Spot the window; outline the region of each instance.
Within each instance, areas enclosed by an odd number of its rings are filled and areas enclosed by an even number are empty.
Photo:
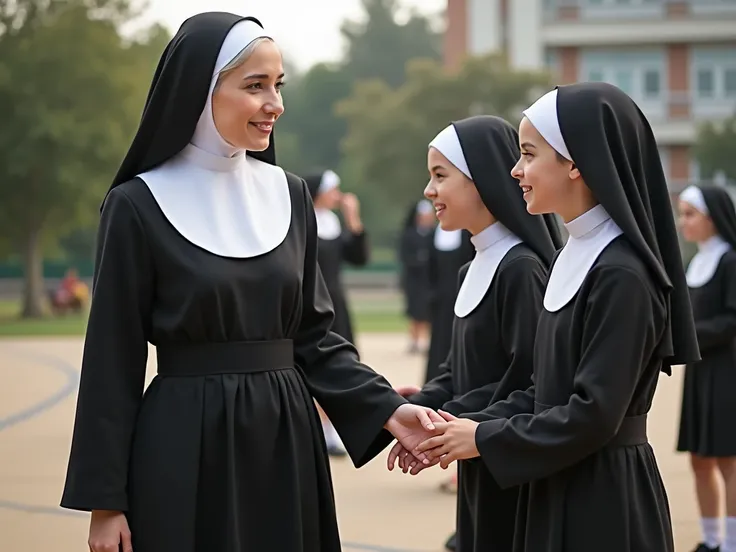
[[[710,68],[704,68],[697,71],[696,81],[697,93],[700,98],[710,98],[714,96],[715,83],[714,82],[714,71]]]
[[[736,97],[736,68],[727,68],[724,73],[724,92],[727,97]]]
[[[632,71],[628,69],[624,69],[620,70],[616,70],[614,76],[614,80],[613,84],[617,86],[627,94],[631,96],[634,92],[633,79]]]
[[[644,95],[648,98],[655,98],[660,96],[661,90],[661,76],[659,71],[655,70],[646,70],[644,73]]]

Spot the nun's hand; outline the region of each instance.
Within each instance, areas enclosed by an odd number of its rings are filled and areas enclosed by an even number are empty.
[[[88,545],[91,552],[133,552],[131,535],[125,514],[117,511],[93,510],[90,519],[90,525]]]
[[[360,215],[360,203],[356,195],[352,193],[344,193],[342,196],[342,200],[341,209],[347,225],[351,232],[355,234],[360,234],[363,230],[363,224]]]
[[[398,441],[391,450],[387,459],[387,467],[389,471],[393,471],[396,465],[397,459],[400,468],[404,474],[409,473],[415,475],[427,468],[435,465],[439,463],[439,459],[435,459],[428,464],[424,464]]]
[[[415,385],[409,385],[405,386],[400,386],[393,389],[400,395],[405,398],[409,397],[420,392],[421,388]]]
[[[435,434],[435,423],[443,422],[443,418],[430,408],[407,403],[397,408],[384,426],[407,450],[413,451],[417,446],[430,437]],[[412,453],[421,461],[425,460],[425,453]]]
[[[475,434],[479,422],[464,418],[457,418],[451,414],[441,410],[437,412],[447,421],[434,423],[436,430],[440,434],[429,438],[411,451],[417,458],[424,454],[429,461],[423,461],[426,466],[434,461],[439,459],[441,467],[445,470],[453,461],[474,458],[480,456],[475,440]]]

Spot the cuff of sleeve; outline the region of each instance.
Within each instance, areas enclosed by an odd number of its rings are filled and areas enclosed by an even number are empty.
[[[394,439],[393,435],[383,427],[399,406],[410,403],[406,399],[397,394],[386,399],[385,404],[380,407],[369,419],[362,422],[365,428],[362,432],[359,430],[354,432],[348,431],[354,435],[341,436],[345,445],[348,450],[356,468],[362,467],[383,451]]]
[[[65,493],[60,503],[60,507],[65,509],[86,512],[90,512],[94,510],[98,510],[126,512],[128,509],[128,502],[126,494],[103,496],[91,496],[73,495]]]
[[[503,419],[497,419],[482,422],[477,426],[475,434],[475,443],[484,464],[499,486],[504,489],[514,486],[515,483],[504,480],[504,473],[508,473],[500,462],[500,456],[494,454],[493,437],[498,433],[503,430],[507,420]]]

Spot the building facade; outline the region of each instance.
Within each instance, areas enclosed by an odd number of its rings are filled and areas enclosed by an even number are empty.
[[[460,64],[465,56],[504,51],[515,68],[531,69],[548,68],[560,84],[581,81],[608,81],[626,91],[639,105],[650,121],[659,144],[663,163],[672,191],[676,192],[689,182],[699,180],[699,168],[692,155],[699,124],[707,120],[721,120],[736,112],[736,0],[448,0],[444,55],[446,64],[450,69]]]

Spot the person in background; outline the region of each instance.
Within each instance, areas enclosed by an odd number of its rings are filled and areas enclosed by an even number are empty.
[[[369,261],[370,254],[367,235],[360,214],[360,204],[358,199],[353,193],[343,193],[340,188],[341,179],[333,170],[326,170],[304,176],[308,189],[314,203],[318,237],[318,263],[334,308],[335,316],[332,330],[357,347],[348,303],[342,279],[342,270],[345,263],[358,267],[365,266]],[[321,408],[318,408],[329,454],[338,457],[346,456],[346,452],[342,441],[335,428]],[[335,210],[340,208],[345,224],[344,228]]]
[[[686,276],[691,298],[697,336],[702,360],[688,364],[685,369],[679,435],[677,449],[690,453],[700,514],[703,539],[694,552],[736,552],[736,432],[733,427],[736,416],[736,213],[732,199],[724,188],[712,186],[689,186],[679,196],[680,225],[684,239],[697,245],[698,251],[689,263]],[[725,539],[721,539],[721,508],[723,500],[719,478],[725,487]]]
[[[429,313],[431,294],[429,274],[429,258],[436,218],[433,207],[430,201],[423,199],[417,203],[413,203],[406,217],[400,239],[399,253],[400,271],[400,286],[404,296],[406,305],[405,314],[409,320],[410,353],[425,352],[425,344],[429,336]]]

